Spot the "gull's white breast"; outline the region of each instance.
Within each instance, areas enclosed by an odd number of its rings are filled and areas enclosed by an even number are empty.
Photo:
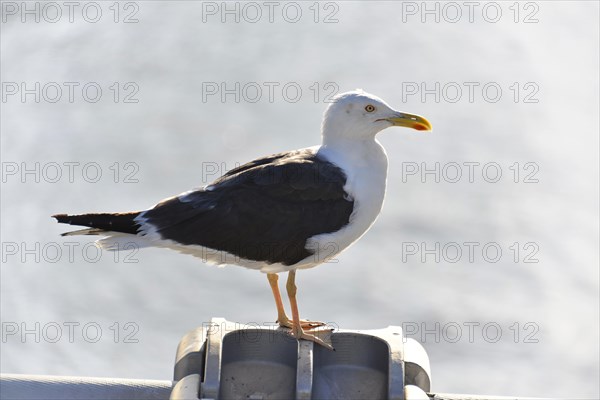
[[[319,264],[330,260],[360,238],[370,227],[374,223],[382,208],[386,190],[387,170],[388,162],[386,152],[377,140],[371,140],[361,144],[352,143],[347,146],[335,146],[335,148],[321,146],[318,150],[319,155],[343,169],[347,178],[344,189],[354,201],[354,209],[350,217],[349,224],[337,232],[317,235],[307,240],[307,247],[316,253],[293,267],[301,269],[311,268]]]

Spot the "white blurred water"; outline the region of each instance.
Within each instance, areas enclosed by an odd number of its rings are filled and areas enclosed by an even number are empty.
[[[328,81],[341,91],[360,87],[380,96],[396,108],[427,116],[435,128],[431,134],[392,128],[379,135],[390,157],[389,186],[383,212],[369,233],[332,263],[298,274],[300,307],[303,316],[330,321],[344,328],[363,329],[400,325],[421,331],[412,336],[422,341],[431,358],[434,391],[507,395],[599,398],[598,85],[598,3],[561,1],[520,3],[519,23],[514,23],[514,4],[501,1],[502,18],[496,23],[487,22],[480,13],[487,3],[480,3],[470,23],[466,7],[459,23],[448,22],[455,14],[443,14],[439,22],[403,12],[423,3],[360,2],[319,3],[319,22],[315,24],[313,3],[298,3],[303,15],[297,23],[287,22],[277,7],[272,24],[265,15],[255,24],[248,8],[239,23],[202,12],[221,3],[137,1],[136,23],[114,23],[111,3],[101,3],[102,17],[98,23],[85,22],[78,7],[70,24],[66,15],[57,22],[22,20],[4,9],[1,30],[1,143],[3,174],[1,201],[2,266],[1,270],[2,372],[170,379],[175,349],[181,335],[217,315],[242,323],[274,321],[275,311],[265,276],[245,269],[208,267],[193,257],[158,249],[143,250],[126,260],[106,253],[95,263],[81,249],[90,240],[77,238],[71,259],[61,227],[48,217],[58,212],[125,211],[146,208],[163,198],[209,182],[215,175],[260,155],[317,144]],[[406,255],[407,242],[434,248],[436,244],[480,242],[472,263],[465,254],[453,264],[451,252],[439,260]],[[410,165],[433,167],[437,161],[442,166],[480,162],[472,183],[465,176],[456,184],[429,175],[402,176]],[[57,83],[64,88],[63,97],[55,103],[29,96],[8,95],[6,83]],[[253,91],[236,103],[234,96],[206,96],[207,82],[256,83],[263,88],[263,97],[253,104]],[[464,90],[455,103],[450,90],[436,102],[434,96],[407,95],[406,90],[423,81],[429,88],[454,82]],[[94,81],[104,89],[100,101],[93,103],[81,98],[81,86]],[[495,243],[504,251],[498,263],[486,262],[479,249],[486,243]],[[498,163],[503,175],[496,184],[481,177],[481,164]],[[81,166],[98,162],[103,176],[94,184],[83,179]],[[498,102],[483,98],[481,88],[490,81],[504,90]],[[303,89],[298,102],[287,101],[280,89],[292,81]],[[8,175],[12,166],[32,168],[40,162],[40,174]],[[136,103],[123,103],[127,81],[137,84]],[[537,166],[536,183],[524,183],[527,162]],[[61,166],[62,178],[52,184],[52,171],[53,162]],[[266,82],[277,82],[273,103],[268,100]],[[64,82],[78,82],[71,104]],[[78,163],[71,183],[64,163]],[[477,82],[472,103],[464,82]],[[525,263],[523,258],[535,248],[537,263]],[[324,17],[337,9],[335,23],[323,23]],[[114,102],[113,82],[120,86],[120,102]],[[119,21],[136,9],[120,7]],[[523,102],[534,86],[536,103]],[[126,174],[134,172],[138,183],[125,183]],[[519,162],[519,183],[514,183],[514,162]],[[522,22],[533,11],[538,23]],[[519,84],[518,102],[514,102],[514,81]],[[515,241],[519,244],[518,262],[513,261]],[[74,332],[71,343],[67,327],[72,323]],[[63,333],[52,343],[58,325]],[[103,333],[93,344],[97,327]],[[316,102],[312,86],[320,87]],[[456,341],[456,325],[463,329]]]

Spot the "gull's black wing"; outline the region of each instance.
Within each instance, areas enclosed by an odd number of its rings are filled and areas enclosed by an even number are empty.
[[[293,152],[277,154],[250,162],[232,170],[205,188],[163,201],[140,215],[165,239],[169,239],[185,245],[197,245],[232,254],[244,259],[272,263],[295,264],[312,254],[305,248],[307,239],[318,234],[334,232],[347,225],[355,203],[344,190],[346,179],[344,172],[337,166],[316,156],[312,151],[302,150]]]

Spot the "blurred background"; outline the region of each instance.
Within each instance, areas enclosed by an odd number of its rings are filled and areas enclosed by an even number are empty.
[[[387,199],[378,221],[360,241],[332,262],[298,274],[300,310],[304,317],[328,321],[346,329],[368,329],[399,325],[425,346],[431,360],[434,391],[506,395],[598,398],[599,350],[598,80],[599,60],[599,3],[584,1],[475,3],[403,2],[249,3],[138,1],[77,3],[70,8],[61,3],[3,2],[1,33],[1,147],[2,169],[1,216],[2,264],[1,268],[2,372],[157,379],[171,379],[176,346],[181,336],[217,316],[245,324],[274,322],[276,312],[265,275],[237,267],[216,268],[190,256],[163,249],[145,249],[138,252],[98,253],[89,237],[59,237],[69,227],[57,225],[49,216],[61,212],[124,211],[148,208],[161,199],[207,183],[237,165],[266,154],[318,144],[321,116],[332,94],[359,88],[382,97],[394,108],[426,116],[434,126],[432,134],[395,128],[378,135],[390,158]]]

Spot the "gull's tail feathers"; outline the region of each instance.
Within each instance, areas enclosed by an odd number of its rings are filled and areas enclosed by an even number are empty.
[[[72,231],[62,233],[61,236],[67,236],[86,235],[105,235],[107,231],[101,229],[91,228],[85,228],[87,229],[83,229]]]
[[[107,231],[126,233],[134,235],[138,233],[140,226],[136,219],[140,214],[140,212],[130,212],[126,213],[92,213],[76,215],[58,214],[51,216],[61,223],[79,226],[84,226],[93,229],[85,229],[66,233],[66,235],[76,234],[83,235],[93,235],[102,234]]]
[[[142,212],[130,212],[128,213],[93,213],[76,215],[58,214],[51,216],[61,223],[88,227],[88,228],[67,232],[60,235],[63,236],[88,235],[100,235],[104,237],[95,242],[101,248],[108,251],[129,250],[138,248],[151,246],[150,241],[139,235],[141,225],[136,219]]]

